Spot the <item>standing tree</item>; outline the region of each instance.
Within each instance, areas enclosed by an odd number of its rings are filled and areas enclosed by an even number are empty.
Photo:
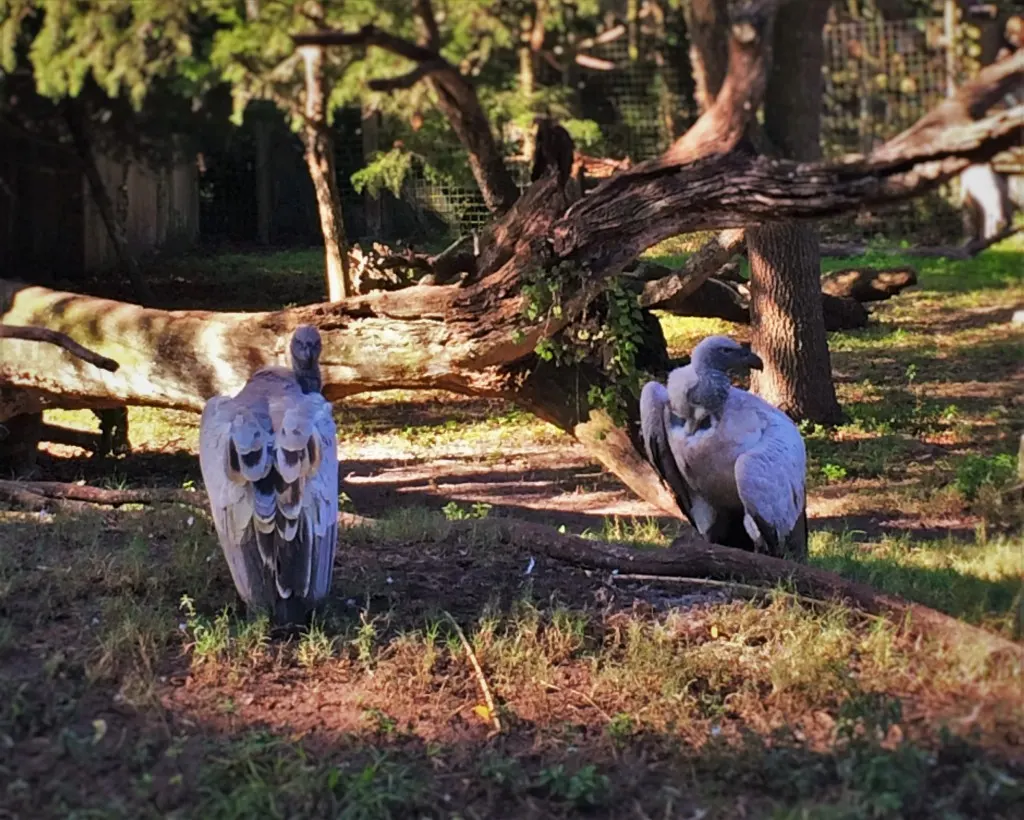
[[[753,376],[752,387],[757,393],[792,416],[823,424],[834,424],[842,421],[842,412],[835,393],[822,307],[818,226],[809,222],[772,224],[750,228],[746,236],[751,269],[751,310],[753,345],[764,362],[764,369]],[[810,0],[780,5],[774,29],[771,70],[768,75],[764,107],[764,133],[771,150],[786,158],[801,161],[821,160],[820,135],[822,92],[823,28],[830,4],[829,0]]]
[[[824,424],[838,423],[842,416],[833,384],[822,305],[818,230],[813,223],[781,223],[747,228],[745,239],[751,267],[750,304],[753,345],[765,363],[764,371],[752,373],[752,389],[794,417]],[[830,4],[829,0],[780,4],[770,41],[770,67],[766,79],[763,128],[754,128],[753,141],[774,155],[802,161],[820,160],[821,73],[823,53],[822,32]],[[703,110],[715,100],[725,76],[728,0],[690,0],[687,17],[697,101]],[[739,246],[736,236],[717,239],[715,244]]]
[[[351,62],[346,55],[312,46],[295,52],[290,34],[325,27],[339,21],[326,12],[323,3],[300,0],[285,2],[262,2],[250,0],[242,7],[228,0],[203,0],[200,6],[217,20],[210,57],[213,65],[231,85],[235,108],[234,121],[240,123],[248,105],[255,100],[270,100],[286,115],[290,124],[302,139],[306,164],[315,193],[325,252],[325,275],[328,300],[334,302],[353,295],[340,190],[335,169],[333,114],[337,104],[336,91]]]

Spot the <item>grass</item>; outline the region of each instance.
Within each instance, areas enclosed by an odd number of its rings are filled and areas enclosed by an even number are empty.
[[[267,622],[243,618],[207,516],[176,508],[42,516],[0,510],[0,813],[29,817],[629,817],[784,818],[1017,817],[1024,800],[1022,670],[1008,661],[980,658],[974,648],[911,640],[901,627],[833,606],[807,606],[782,593],[755,604],[707,587],[611,578],[561,565],[496,540],[486,518],[527,513],[585,535],[657,549],[670,542],[678,526],[648,511],[561,518],[562,510],[609,504],[608,493],[564,434],[498,402],[396,391],[349,400],[337,408],[346,490],[378,524],[344,531],[331,604],[306,633],[284,640],[271,639]],[[1017,639],[1021,639],[1024,513],[1005,490],[1015,481],[1023,334],[1007,317],[1024,299],[1017,250],[1004,244],[968,263],[883,255],[825,261],[825,267],[912,262],[920,271],[920,287],[876,308],[872,327],[830,337],[838,389],[849,419],[835,430],[807,428],[812,563]],[[195,416],[132,408],[133,456],[94,466],[57,447],[48,466],[59,478],[120,485],[198,486]],[[269,282],[258,298],[301,301],[304,289],[319,288],[319,261],[302,255],[215,257],[166,264],[169,281],[188,273],[212,289],[252,271]],[[722,323],[663,317],[672,354],[680,355],[707,332],[747,333]],[[461,624],[496,701],[504,732],[495,737],[473,665],[445,613]],[[48,412],[49,420],[95,430],[88,412]]]

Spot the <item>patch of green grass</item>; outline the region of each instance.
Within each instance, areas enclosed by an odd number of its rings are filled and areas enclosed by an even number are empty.
[[[387,820],[429,806],[421,802],[420,795],[426,792],[426,785],[411,768],[393,759],[385,752],[374,754],[369,762],[335,763],[317,760],[306,753],[302,746],[287,742],[269,732],[250,732],[237,739],[223,742],[205,750],[199,782],[198,800],[195,804],[196,816],[218,820],[239,820],[256,816],[279,818],[328,816],[350,820]]]
[[[857,543],[852,537],[817,531],[811,538],[811,564],[852,579],[867,583],[887,593],[896,594],[1014,637],[1019,637],[1024,601],[1024,540],[1019,536],[994,539],[984,544],[966,544],[954,541],[917,541],[904,537],[887,537],[872,543]]]
[[[954,485],[968,500],[972,500],[978,496],[980,490],[987,485],[997,491],[1009,485],[1017,475],[1016,457],[1008,453],[1001,453],[990,457],[968,454],[958,461],[956,469],[956,477]]]
[[[442,508],[442,512],[446,519],[450,521],[460,521],[487,518],[493,505],[481,502],[474,503],[467,508],[460,505],[457,502],[453,501],[447,504]]]
[[[652,517],[618,516],[605,516],[600,530],[586,529],[581,533],[582,537],[605,541],[610,541],[640,546],[667,546],[671,540],[671,536],[667,534],[658,520]]]

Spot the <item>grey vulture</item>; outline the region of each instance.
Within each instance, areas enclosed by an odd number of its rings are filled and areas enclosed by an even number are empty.
[[[644,386],[640,399],[641,432],[647,457],[672,490],[684,514],[702,536],[713,543],[804,561],[807,555],[806,478],[806,448],[797,426],[785,413],[754,394],[733,386],[728,375],[732,370],[763,368],[762,359],[727,336],[715,336],[704,338],[693,351],[690,364],[670,372],[667,387],[653,380]]]

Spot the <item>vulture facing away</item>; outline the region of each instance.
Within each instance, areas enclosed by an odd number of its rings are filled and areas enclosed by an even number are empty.
[[[750,392],[732,386],[728,374],[731,370],[763,367],[760,358],[726,336],[710,336],[701,341],[692,353],[691,363],[670,373],[667,388],[658,382],[647,382],[640,398],[641,432],[648,459],[670,487],[691,524],[710,542],[802,561],[807,555],[806,491],[806,447],[798,429],[786,414]]]
[[[322,396],[319,363],[321,341],[317,329],[309,325],[297,328],[289,345],[293,369],[271,366],[258,370],[235,397],[212,397],[205,406],[200,425],[200,464],[218,537],[238,593],[251,611],[267,613],[275,626],[301,626],[330,589],[337,538],[338,483],[336,430],[330,403]]]

